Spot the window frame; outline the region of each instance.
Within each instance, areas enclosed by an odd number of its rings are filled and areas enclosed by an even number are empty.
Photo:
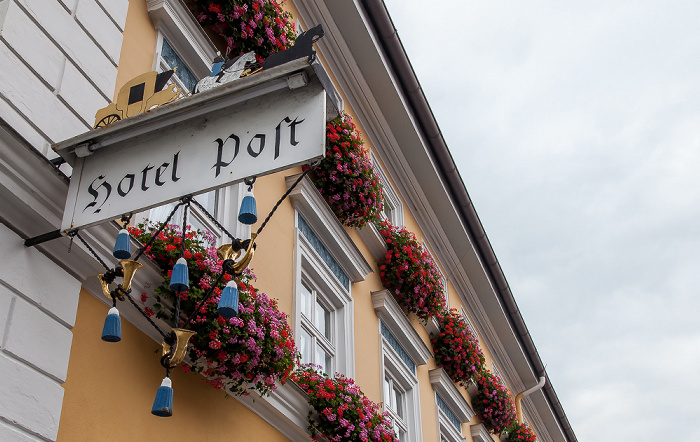
[[[438,440],[444,437],[450,442],[464,441],[464,437],[462,433],[464,425],[469,423],[476,413],[474,411],[442,367],[428,371],[430,382],[433,387],[435,394],[436,419],[438,423]],[[447,407],[462,424],[459,432],[438,404],[438,395]]]
[[[305,320],[302,316],[302,298],[303,282],[311,283],[321,296],[321,303],[330,308],[331,338],[323,344],[332,346],[334,352],[328,373],[331,377],[337,372],[354,378],[354,363],[353,300],[348,289],[341,284],[298,227],[299,213],[295,211],[295,248],[294,271],[294,335],[296,342],[301,342],[301,332],[302,328],[306,329],[309,324],[305,324]]]
[[[403,226],[404,220],[404,210],[403,205],[398,193],[389,179],[375,154],[374,154],[370,148],[370,159],[372,164],[382,183],[384,192],[384,199],[385,211],[387,206],[389,206],[389,216],[383,210],[380,214],[381,220],[387,219],[394,225],[399,226]]]
[[[421,415],[418,378],[406,365],[388,341],[381,333],[381,328],[379,334],[382,366],[380,371],[381,375],[380,383],[382,386],[382,409],[395,419],[397,413],[387,406],[387,393],[384,387],[386,378],[389,378],[393,384],[397,385],[403,396],[404,415],[401,419],[400,425],[405,431],[405,437],[400,442],[417,442],[422,440]]]

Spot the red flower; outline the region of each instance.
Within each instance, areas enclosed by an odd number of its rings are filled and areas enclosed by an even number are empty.
[[[222,12],[221,6],[217,4],[211,4],[210,6],[209,4],[208,10],[217,14],[221,14]]]

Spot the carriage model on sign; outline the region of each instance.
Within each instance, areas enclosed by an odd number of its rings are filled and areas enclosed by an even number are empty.
[[[117,121],[146,111],[153,108],[180,98],[183,94],[182,90],[173,83],[167,84],[175,71],[175,69],[160,73],[153,71],[142,74],[127,82],[119,91],[116,101],[97,111],[95,118],[95,128],[105,127]]]

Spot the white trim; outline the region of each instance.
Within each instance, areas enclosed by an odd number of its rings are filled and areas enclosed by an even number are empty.
[[[403,204],[398,194],[383,168],[380,164],[375,154],[370,149],[370,159],[376,172],[379,176],[383,186],[384,202],[386,207],[388,206],[390,214],[388,218],[391,223],[396,226],[403,226],[404,220]],[[382,217],[383,219],[386,215],[382,212]]]
[[[365,244],[374,258],[375,258],[377,262],[383,262],[386,256],[387,248],[385,239],[383,238],[378,229],[373,223],[368,223],[362,228],[357,230],[358,234]]]
[[[483,423],[478,423],[480,424],[471,425],[470,430],[472,438],[474,442],[493,442],[491,436],[486,428]]]
[[[431,317],[431,319],[430,317],[425,325],[424,323],[424,327],[430,336],[436,336],[440,334],[440,326],[436,318],[435,317]]]
[[[359,282],[364,280],[366,275],[373,271],[371,266],[365,259],[323,198],[307,176],[288,195],[294,207],[303,217],[336,261],[340,265],[352,282]],[[295,182],[299,175],[285,177],[288,189]]]
[[[431,351],[423,341],[416,331],[391,294],[386,290],[372,292],[371,296],[375,312],[408,354],[416,365],[424,365],[433,356]]]
[[[384,412],[388,412],[385,404],[388,398],[385,397],[384,384],[387,374],[395,381],[404,392],[405,402],[405,414],[402,419],[407,427],[407,438],[401,442],[417,442],[422,441],[421,415],[418,378],[406,366],[399,356],[384,337],[380,333],[379,335],[381,346],[382,361],[381,372],[382,399]]]
[[[311,438],[307,430],[308,426],[308,414],[311,410],[306,394],[292,381],[287,381],[284,385],[280,386],[268,396],[263,398],[256,393],[252,393],[247,396],[232,396],[275,428],[292,441],[305,442]]]
[[[462,306],[461,310],[463,318],[467,324],[468,327],[473,334],[476,339],[480,339],[480,336],[477,330],[467,312],[464,306]]]
[[[216,48],[182,0],[147,0],[148,13],[153,21],[157,30],[161,32],[176,51],[188,65],[194,75],[199,79],[208,75],[217,52]],[[160,52],[159,46],[156,51]],[[159,37],[158,42],[162,41]]]
[[[430,382],[434,389],[441,397],[461,422],[468,423],[475,414],[474,410],[470,406],[466,400],[455,386],[453,382],[442,367],[429,371]]]
[[[447,439],[448,442],[463,442],[467,439],[459,432],[449,420],[443,411],[436,405],[437,410],[438,420],[438,440],[442,442],[443,438]]]

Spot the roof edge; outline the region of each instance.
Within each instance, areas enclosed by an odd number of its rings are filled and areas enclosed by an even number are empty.
[[[577,442],[576,437],[549,378],[509,286],[455,163],[421,87],[387,10],[383,0],[360,0],[372,29],[388,62],[396,77],[400,90],[404,95],[420,129],[428,141],[428,147],[460,216],[463,220],[474,243],[479,257],[485,265],[488,277],[494,287],[513,329],[525,352],[535,377],[544,376],[548,379],[543,391],[567,440]]]

